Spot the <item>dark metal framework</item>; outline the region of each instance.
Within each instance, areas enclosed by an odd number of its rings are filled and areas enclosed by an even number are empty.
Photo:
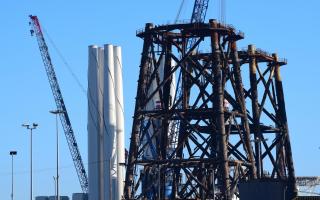
[[[66,138],[69,148],[80,183],[83,192],[86,193],[88,192],[88,180],[87,176],[82,160],[76,139],[71,124],[68,114],[58,82],[54,69],[44,37],[41,28],[38,18],[35,16],[29,15],[30,18],[31,34],[36,36],[42,58],[51,88],[58,111],[59,110],[63,111],[63,113],[59,115],[60,119]]]
[[[136,34],[144,40],[140,68],[137,93],[126,173],[124,199],[223,199],[230,200],[234,197],[239,195],[238,187],[239,181],[248,181],[256,179],[270,179],[285,181],[287,185],[287,199],[294,199],[297,194],[296,183],[286,115],[284,97],[280,72],[280,66],[285,65],[287,61],[278,58],[276,54],[269,54],[249,45],[248,50],[237,50],[237,41],[243,39],[243,34],[236,31],[233,27],[221,24],[211,19],[208,23],[175,24],[155,27],[151,24],[147,24],[144,30]],[[182,87],[182,95],[171,96],[173,88],[171,87],[173,80],[177,88]],[[154,146],[154,156],[150,158],[144,156],[149,146]],[[155,109],[149,106],[155,96],[159,97],[160,103]],[[188,41],[192,38],[198,38],[192,47],[188,48]],[[177,145],[171,145],[172,136],[176,137]],[[179,127],[172,128],[172,124],[179,124]],[[197,48],[199,53],[193,53]],[[207,51],[201,54],[200,50]]]

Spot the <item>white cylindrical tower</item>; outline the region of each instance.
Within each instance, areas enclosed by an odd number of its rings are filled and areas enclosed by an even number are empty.
[[[104,135],[104,153],[105,167],[104,176],[105,186],[104,190],[105,196],[105,200],[113,200],[114,198],[112,193],[115,187],[112,183],[112,178],[116,177],[116,165],[114,168],[115,151],[114,144],[116,133],[116,122],[115,95],[114,90],[115,86],[114,77],[114,66],[113,45],[105,45],[104,48],[104,98],[103,96],[104,102],[104,120],[106,125],[106,129]]]
[[[98,179],[99,185],[99,199],[104,200],[105,198],[104,193],[105,185],[105,181],[102,177],[104,176],[105,170],[104,146],[104,134],[105,130],[104,113],[104,90],[105,86],[104,77],[105,70],[104,69],[104,48],[100,47],[98,49],[99,56],[97,61],[98,63],[97,69],[98,75],[98,89],[97,87],[98,93],[98,109],[99,115],[98,119],[99,123],[99,150],[98,148],[99,154],[99,175]]]
[[[105,45],[104,48],[93,46],[89,46],[88,88],[88,137],[89,181],[89,200],[120,200],[123,194],[124,180],[124,166],[119,164],[125,163],[124,120],[122,73],[122,62],[121,47],[110,45]]]
[[[116,136],[117,142],[116,140],[117,160],[117,194],[116,199],[119,200],[122,198],[124,189],[124,176],[125,170],[124,166],[125,160],[125,152],[124,123],[124,115],[123,92],[123,85],[122,80],[123,82],[122,73],[122,60],[121,47],[117,46],[114,46],[114,62],[115,84],[115,92],[116,114]]]
[[[97,46],[93,45],[88,47],[88,90],[87,94],[88,98],[88,123],[87,127],[88,133],[88,159],[89,165],[88,163],[89,191],[89,199],[98,199],[100,200],[99,196],[100,190],[99,175],[100,177],[99,170],[99,137],[99,113],[97,108],[98,104],[98,72],[99,50]]]

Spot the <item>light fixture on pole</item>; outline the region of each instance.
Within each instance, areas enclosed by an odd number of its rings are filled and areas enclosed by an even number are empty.
[[[33,188],[32,173],[32,133],[34,128],[35,130],[38,125],[37,123],[32,123],[32,125],[28,124],[22,124],[22,126],[28,129],[29,131],[30,129],[30,200],[32,200],[33,194]]]
[[[13,192],[13,190],[14,186],[13,188],[14,183],[13,178],[13,158],[16,154],[17,156],[17,151],[10,151],[10,154],[12,158],[12,178],[11,193],[11,199],[13,200],[14,199],[13,195],[14,197]]]
[[[48,111],[51,113],[55,115],[56,121],[56,200],[60,200],[59,191],[59,141],[58,124],[58,115],[64,113],[64,111],[60,110],[55,110],[51,111]]]

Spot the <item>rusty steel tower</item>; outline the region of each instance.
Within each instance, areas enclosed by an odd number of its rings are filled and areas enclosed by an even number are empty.
[[[276,54],[269,54],[250,45],[244,50],[238,50],[237,41],[243,39],[244,35],[231,26],[221,24],[215,20],[209,20],[209,23],[200,23],[178,24],[158,26],[148,23],[143,30],[137,32],[137,36],[144,40],[141,60],[136,100],[126,173],[124,199],[215,199],[231,200],[241,196],[239,184],[263,180],[279,182],[284,184],[286,199],[294,199],[297,194],[295,175],[286,114],[284,96],[280,72],[280,67],[286,64],[286,59],[279,59]],[[195,38],[197,40],[190,46],[190,40]]]

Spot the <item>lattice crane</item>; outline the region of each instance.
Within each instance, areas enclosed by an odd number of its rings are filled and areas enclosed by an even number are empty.
[[[195,2],[191,19],[191,23],[199,22],[203,22],[205,19],[206,14],[209,2],[209,0],[195,0]]]
[[[57,109],[62,111],[62,114],[59,114],[61,123],[63,127],[66,138],[69,148],[80,183],[83,192],[86,193],[88,192],[88,180],[85,168],[84,167],[76,139],[71,124],[65,104],[63,98],[58,82],[57,78],[49,53],[49,51],[44,38],[39,21],[37,16],[30,15],[30,21],[29,23],[31,27],[31,34],[36,36],[41,55],[45,68],[54,98],[57,108]]]
[[[209,1],[210,0],[195,0],[195,4],[194,5],[192,14],[191,19],[191,23],[199,23],[204,22],[206,15],[208,7]],[[189,42],[189,48],[193,46],[195,43],[197,39],[198,38],[191,38]]]
[[[193,11],[191,17],[190,23],[203,23],[205,20],[206,15],[209,3],[209,0],[195,0]],[[179,131],[180,122],[175,122],[177,123],[172,123],[171,127],[172,131],[171,130],[172,134],[169,137],[173,147],[174,146],[175,146],[177,142],[177,138],[178,134],[177,131]],[[178,83],[176,91],[175,100],[176,101],[181,98],[182,94],[182,90],[181,79],[182,75],[180,71],[178,78]],[[195,44],[198,39],[197,37],[193,37],[188,40],[187,45],[187,49],[190,49]],[[180,102],[178,106],[180,109],[182,106],[182,102]],[[180,15],[180,12],[183,5],[181,5],[181,7],[179,11],[178,16]],[[182,4],[186,2],[184,1],[183,0]],[[195,51],[197,50],[196,48]]]

